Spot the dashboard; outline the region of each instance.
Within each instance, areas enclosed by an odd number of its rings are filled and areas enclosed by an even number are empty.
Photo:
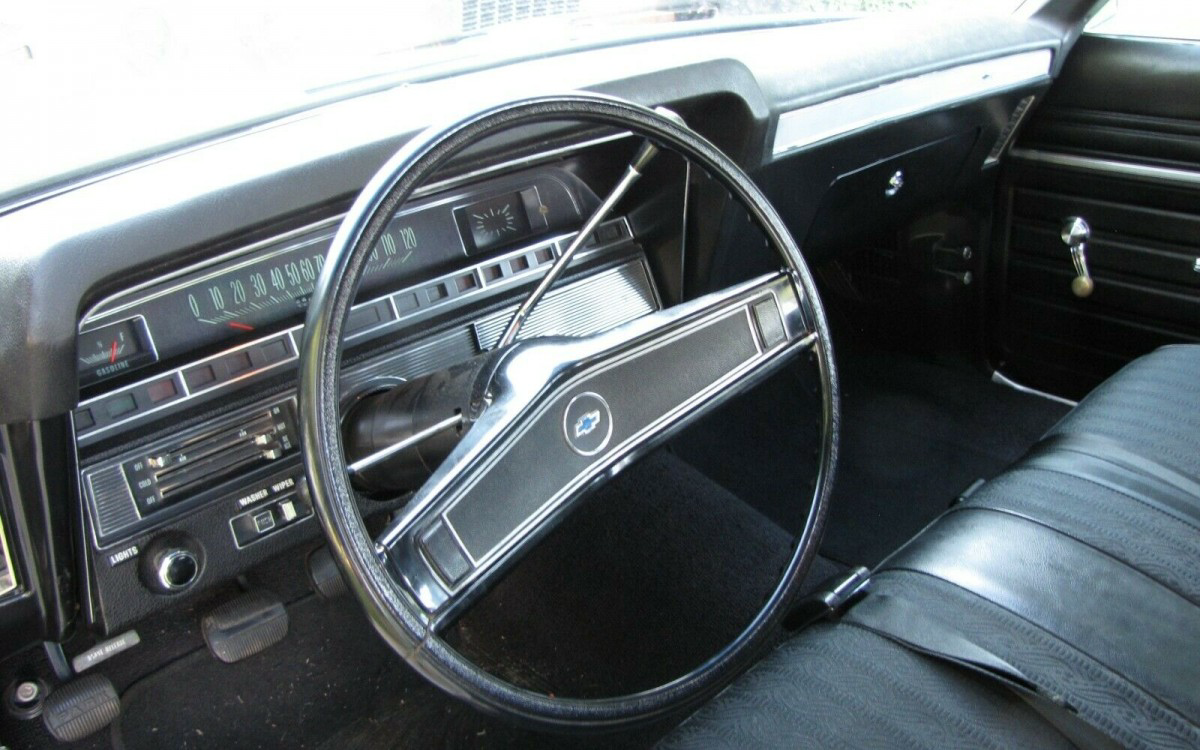
[[[98,177],[22,204],[0,207],[0,380],[0,544],[0,639],[10,651],[82,630],[114,634],[321,535],[308,496],[297,442],[296,367],[305,307],[341,217],[367,180],[440,107],[551,90],[587,88],[671,108],[752,174],[816,264],[869,225],[879,230],[995,174],[990,155],[1002,151],[1028,98],[1045,90],[1055,71],[1059,36],[1018,19],[995,23],[985,39],[968,20],[929,24],[866,19],[664,40],[623,48],[604,48],[358,96]],[[639,145],[624,133],[555,125],[522,132],[465,153],[397,213],[371,256],[346,332],[342,387],[346,404],[376,388],[448,367],[494,347],[520,301],[569,243]],[[523,336],[594,334],[762,270],[742,217],[729,215],[723,190],[665,160],[594,233],[523,329]],[[359,507],[369,524],[400,508],[405,498],[362,496]],[[885,196],[886,181],[899,169],[910,177],[901,196]],[[863,117],[866,103],[889,117]]]
[[[78,345],[80,384],[91,394],[72,413],[84,512],[83,532],[93,583],[89,604],[92,621],[112,631],[171,603],[173,597],[233,576],[272,553],[319,534],[299,457],[294,380],[304,310],[340,217],[336,215],[232,251],[100,300],[81,319]],[[493,177],[479,176],[461,187],[432,186],[396,214],[366,264],[356,304],[346,323],[347,365],[342,377],[345,400],[461,362],[494,347],[519,301],[560,256],[598,199],[586,183],[560,166],[548,165]],[[619,216],[600,224],[573,258],[567,274],[532,315],[521,336],[594,334],[660,308],[650,268],[626,218]],[[364,516],[395,508],[396,498],[362,499]]]

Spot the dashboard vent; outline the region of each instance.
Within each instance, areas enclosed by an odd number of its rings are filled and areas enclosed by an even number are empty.
[[[15,568],[10,553],[7,534],[2,516],[0,516],[0,598],[16,589],[18,585]]]
[[[1005,126],[999,135],[983,164],[984,169],[997,163],[1012,140],[1019,126],[1031,107],[1035,99],[1034,94],[1025,97],[1018,103]]]
[[[137,523],[140,517],[130,488],[118,463],[104,468],[88,476],[87,483],[95,508],[95,519],[98,533],[102,538]]]

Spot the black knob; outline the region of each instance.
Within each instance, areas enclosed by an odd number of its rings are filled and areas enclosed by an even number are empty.
[[[164,552],[158,562],[156,573],[158,582],[166,591],[179,591],[190,585],[196,578],[199,571],[199,563],[195,554],[186,549],[171,549]]]

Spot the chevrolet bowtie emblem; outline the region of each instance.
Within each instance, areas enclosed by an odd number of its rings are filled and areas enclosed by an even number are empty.
[[[584,392],[572,398],[563,411],[562,423],[563,437],[571,449],[582,456],[594,456],[606,448],[613,434],[614,420],[613,414],[607,402],[598,394],[591,392]]]
[[[594,410],[584,414],[575,422],[574,429],[574,436],[577,438],[587,435],[594,431],[601,421],[601,415],[599,410]]]

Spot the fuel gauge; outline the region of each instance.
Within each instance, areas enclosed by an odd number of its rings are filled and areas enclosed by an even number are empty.
[[[77,344],[78,360],[78,370],[81,384],[87,384],[122,373],[154,359],[154,353],[148,345],[149,341],[142,319],[134,318],[80,333]]]

